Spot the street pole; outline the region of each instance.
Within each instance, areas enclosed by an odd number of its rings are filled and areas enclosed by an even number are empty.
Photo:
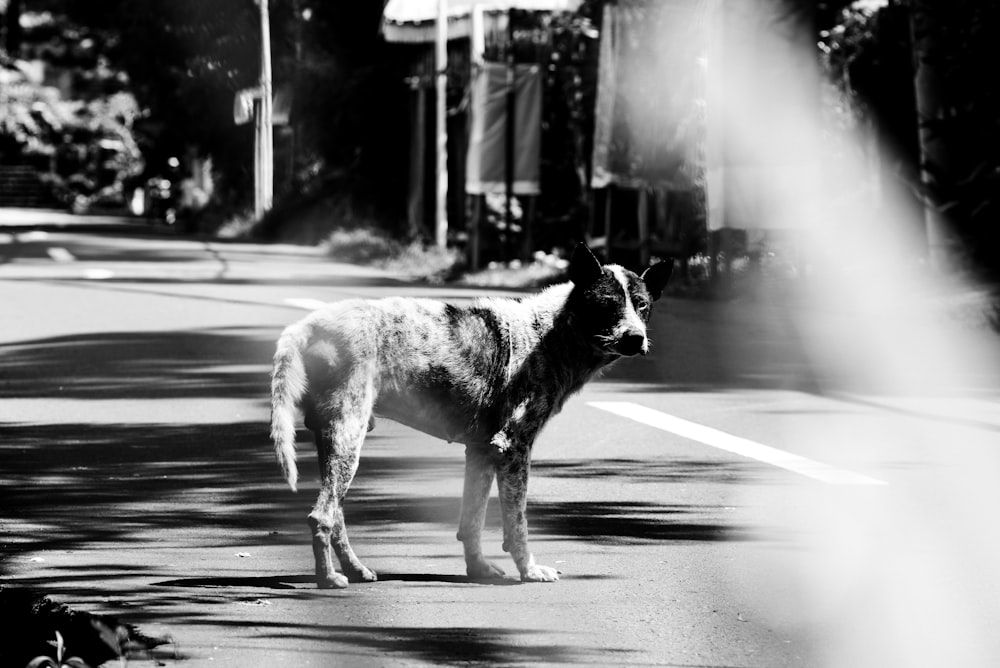
[[[447,0],[438,0],[437,13],[435,60],[436,84],[436,148],[435,155],[436,193],[435,242],[438,247],[445,248],[447,244],[448,225],[447,208],[448,175],[447,162],[446,96],[447,92],[447,41],[448,27]]]
[[[256,126],[255,217],[259,219],[271,208],[273,201],[273,164],[272,83],[268,0],[258,0],[260,11],[261,37],[260,94]]]
[[[504,259],[508,261],[513,260],[513,197],[516,153],[515,148],[515,115],[516,111],[515,84],[516,77],[514,53],[514,35],[512,10],[508,8],[507,19],[506,92],[505,135],[505,216]]]

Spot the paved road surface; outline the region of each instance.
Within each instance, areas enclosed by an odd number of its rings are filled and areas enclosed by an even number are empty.
[[[455,532],[461,484],[462,450],[383,420],[371,435],[346,510],[355,549],[381,580],[342,591],[317,591],[310,583],[312,560],[305,518],[317,487],[307,433],[300,433],[301,492],[285,488],[267,442],[267,377],[273,342],[281,328],[318,303],[354,296],[427,295],[461,301],[486,293],[477,290],[413,285],[376,271],[329,262],[314,250],[184,240],[116,220],[94,233],[63,219],[60,229],[8,215],[0,229],[0,431],[2,573],[7,584],[35,587],[79,608],[118,615],[152,633],[171,633],[180,656],[160,655],[159,662],[181,666],[507,665],[880,666],[995,665],[1000,656],[1000,585],[995,572],[1000,543],[995,517],[1000,421],[993,340],[983,330],[965,331],[958,346],[973,363],[894,357],[899,341],[875,339],[879,345],[816,347],[816,329],[845,342],[860,325],[836,308],[780,304],[760,297],[721,304],[665,299],[653,314],[655,349],[649,358],[623,362],[568,403],[537,444],[528,511],[537,559],[564,571],[558,584],[468,583]],[[515,571],[500,549],[499,520],[493,502],[486,541],[493,558]],[[913,393],[886,392],[901,369],[921,369]],[[949,387],[937,383],[948,365]]]

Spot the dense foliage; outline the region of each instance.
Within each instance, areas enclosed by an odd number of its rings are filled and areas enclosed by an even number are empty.
[[[24,0],[19,8],[26,15],[49,15],[53,24],[94,45],[103,62],[124,73],[142,112],[134,130],[149,165],[161,169],[169,157],[187,153],[212,157],[217,176],[218,197],[229,209],[247,204],[252,196],[252,128],[233,122],[233,104],[236,91],[257,85],[260,69],[259,9],[252,0],[149,0],[139,3],[122,0]],[[379,35],[380,3],[327,3],[316,0],[271,0],[271,44],[274,85],[292,99],[291,125],[276,130],[277,194],[314,189],[332,181],[382,207],[394,201],[400,211],[403,203],[379,192],[387,187],[398,192],[405,179],[406,162],[399,159],[399,146],[405,146],[405,111],[403,78]]]
[[[54,192],[67,204],[79,198],[89,201],[108,199],[121,201],[124,181],[139,176],[144,165],[140,148],[135,141],[133,130],[141,115],[126,74],[108,60],[109,41],[103,35],[45,12],[22,14],[17,33],[12,36],[9,21],[5,33],[7,45],[17,39],[19,60],[0,52],[0,64],[3,68],[4,90],[0,92],[0,154],[4,162],[24,162],[32,165],[52,184]]]
[[[892,2],[877,11],[852,9],[842,12],[832,29],[822,35],[825,59],[836,81],[852,100],[862,119],[873,123],[893,151],[895,176],[906,181],[928,204],[944,212],[963,243],[963,251],[976,266],[996,274],[1000,268],[1000,146],[1000,82],[984,73],[985,63],[996,61],[996,46],[1000,41],[1000,3],[995,0],[961,0],[944,5],[914,0],[908,3]],[[933,92],[943,112],[935,118],[919,118],[914,90],[915,60],[934,69],[938,84]],[[927,128],[945,158],[921,163],[918,127]],[[933,175],[930,184],[920,182],[921,166]],[[934,10],[932,15],[921,14],[926,20],[912,21],[914,13]]]

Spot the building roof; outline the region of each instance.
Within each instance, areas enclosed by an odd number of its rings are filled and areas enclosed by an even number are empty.
[[[387,41],[417,43],[435,41],[435,27],[438,9],[438,0],[390,0],[385,8],[383,18],[383,33]],[[454,39],[468,36],[471,29],[470,17],[474,7],[480,7],[486,16],[501,14],[510,9],[533,11],[573,11],[581,4],[581,0],[446,0],[446,8],[448,16],[448,39]]]

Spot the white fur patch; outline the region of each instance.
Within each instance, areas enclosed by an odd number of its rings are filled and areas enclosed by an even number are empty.
[[[628,280],[624,268],[619,265],[613,264],[605,265],[612,273],[622,287],[628,301],[629,294],[628,289]]]
[[[648,351],[648,341],[645,337],[646,328],[645,324],[638,315],[634,307],[629,290],[629,282],[624,268],[618,265],[610,264],[612,265],[605,265],[612,273],[622,287],[625,297],[625,317],[619,327],[624,331],[632,329],[642,333],[644,337],[642,349],[644,353]]]
[[[511,420],[516,423],[521,421],[525,417],[527,410],[528,401],[526,400],[515,407],[511,414]]]

